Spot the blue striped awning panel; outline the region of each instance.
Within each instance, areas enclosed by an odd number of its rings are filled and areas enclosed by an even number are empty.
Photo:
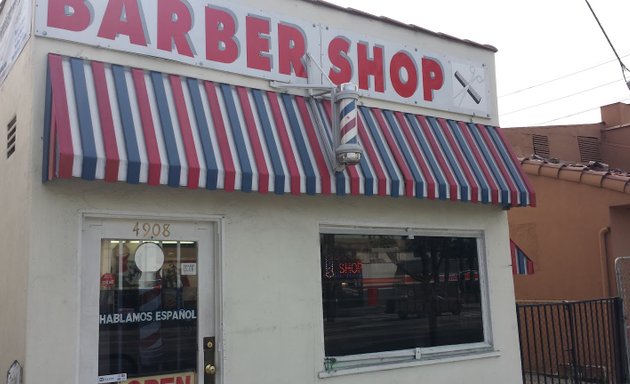
[[[313,102],[305,97],[221,83],[130,67],[50,54],[48,61],[43,179],[68,178],[232,191],[286,194],[361,195],[423,198],[513,206],[535,205],[535,194],[500,129],[493,126],[363,106],[359,107],[358,120],[359,140],[365,151],[360,163],[336,173],[326,148],[332,145],[331,127],[332,109],[330,101],[322,98]],[[318,129],[317,121],[323,122],[324,130]]]

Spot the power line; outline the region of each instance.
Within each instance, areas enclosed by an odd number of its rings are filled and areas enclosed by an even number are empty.
[[[606,83],[587,89],[574,93],[563,96],[543,102],[525,107],[502,114],[500,114],[500,117],[510,115],[519,112],[538,107],[558,101],[574,96],[581,94],[600,88],[613,84],[617,82],[616,80]]]
[[[586,68],[548,80],[520,89],[498,96],[499,98],[503,98],[539,87],[557,81],[562,80],[569,77],[577,75],[582,73],[602,66],[616,61],[616,59],[614,59]],[[622,56],[624,58],[630,57],[630,53],[627,53]]]
[[[535,126],[539,126],[544,125],[548,123],[556,121],[575,116],[588,112],[602,108],[599,105],[598,107],[594,107],[589,109],[563,116],[550,120],[545,121],[534,125]],[[606,105],[611,104],[617,102],[624,102],[630,100],[630,97],[620,100],[615,100],[611,103],[606,103]]]
[[[625,82],[629,89],[630,87],[630,82],[627,80],[626,75],[626,71],[630,72],[626,66],[624,64],[618,54],[602,25],[590,4],[588,0],[585,0],[590,10],[598,24],[601,30],[618,60],[621,67],[623,77]]]
[[[498,96],[498,98],[502,98],[514,95],[526,91],[573,76],[577,75],[590,70],[597,68],[615,61],[618,61],[621,67],[624,80],[630,89],[630,81],[627,80],[625,72],[630,71],[621,60],[622,57],[626,58],[630,56],[629,52],[620,57],[604,29],[588,0],[585,0],[595,19],[603,33],[607,41],[612,49],[616,59],[611,60],[567,74],[523,88]],[[582,91],[574,94],[569,95],[542,103],[530,106],[503,114],[503,116],[511,114],[539,106],[582,93]],[[613,83],[607,83],[602,85],[586,90],[584,92],[608,85]]]

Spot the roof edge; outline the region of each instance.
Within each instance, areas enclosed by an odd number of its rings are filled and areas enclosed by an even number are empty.
[[[479,43],[466,39],[459,38],[442,32],[436,32],[413,24],[409,24],[384,16],[378,16],[364,11],[349,7],[343,7],[324,0],[301,0],[303,1],[320,5],[337,10],[379,21],[418,32],[429,34],[437,37],[475,47],[496,53],[498,49],[492,45]]]
[[[538,176],[573,182],[627,194],[630,194],[630,173],[618,169],[610,168],[605,164],[598,162],[592,162],[588,164],[576,164],[564,163],[551,159],[547,159],[537,156],[519,157],[518,159],[524,172],[530,175]]]

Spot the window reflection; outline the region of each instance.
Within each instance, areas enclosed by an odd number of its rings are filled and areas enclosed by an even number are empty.
[[[99,376],[121,373],[126,373],[132,377],[196,370],[197,308],[197,244],[192,242],[178,242],[147,244],[136,241],[105,239],[101,241],[101,270],[99,314]]]
[[[342,234],[321,234],[322,291],[326,356],[339,356],[480,342],[484,342],[477,247],[477,239],[462,237],[394,236]]]

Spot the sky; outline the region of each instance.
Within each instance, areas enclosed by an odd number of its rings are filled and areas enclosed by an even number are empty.
[[[326,0],[332,3],[361,10],[379,16],[386,16],[405,23],[412,24],[437,32],[442,32],[456,37],[494,46],[499,50],[495,55],[499,114],[499,125],[505,128],[529,126],[601,123],[600,107],[618,102],[630,103],[630,90],[625,82],[621,66],[585,0],[529,0],[525,1],[507,0],[429,0]],[[627,23],[630,12],[630,0],[588,0],[624,65],[630,67],[630,30]],[[630,81],[630,72],[625,71],[626,78]]]

